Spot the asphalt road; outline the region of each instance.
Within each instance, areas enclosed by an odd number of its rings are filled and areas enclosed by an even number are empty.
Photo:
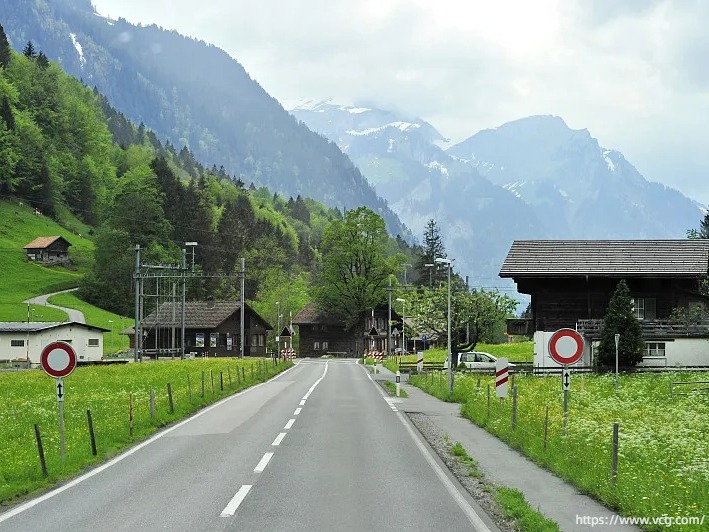
[[[487,520],[434,457],[393,401],[385,397],[364,368],[351,361],[305,361],[276,378],[208,408],[89,473],[45,495],[0,514],[0,531],[150,531],[154,530],[343,531],[392,530],[488,530]]]

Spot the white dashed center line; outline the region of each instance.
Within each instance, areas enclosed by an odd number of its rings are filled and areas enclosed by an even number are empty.
[[[299,415],[302,410],[302,408],[298,407],[300,408],[296,408],[296,410],[295,410],[293,415],[295,416]]]
[[[274,454],[273,452],[269,452],[264,454],[264,455],[254,470],[254,472],[263,472]]]
[[[295,419],[290,419],[284,427],[284,430],[286,430],[290,429],[293,425],[295,421]]]
[[[247,495],[252,487],[252,485],[242,485],[235,495],[224,509],[221,514],[222,517],[229,516],[233,516],[236,511]]]
[[[279,446],[282,441],[286,435],[286,433],[280,433],[275,439],[272,444],[272,446]]]

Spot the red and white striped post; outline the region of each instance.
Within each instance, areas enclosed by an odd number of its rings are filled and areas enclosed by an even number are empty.
[[[500,398],[504,398],[507,396],[507,392],[509,375],[509,367],[507,358],[498,358],[496,362],[496,377],[495,381],[496,387],[496,397]]]

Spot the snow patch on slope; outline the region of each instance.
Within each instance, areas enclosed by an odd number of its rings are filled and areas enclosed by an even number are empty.
[[[77,52],[79,56],[79,60],[81,69],[85,66],[86,62],[86,58],[84,56],[83,52],[83,48],[76,38],[76,34],[70,32],[70,35],[73,45]]]

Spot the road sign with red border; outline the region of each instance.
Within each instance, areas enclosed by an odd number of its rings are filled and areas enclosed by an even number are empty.
[[[548,347],[549,354],[553,360],[562,365],[573,364],[577,362],[582,358],[584,350],[584,339],[578,332],[572,329],[565,328],[560,329],[553,333],[549,340]]]
[[[59,378],[65,377],[73,372],[77,364],[77,359],[76,354],[72,346],[65,342],[56,341],[49,344],[43,349],[40,359],[40,364],[42,368],[50,377]]]

